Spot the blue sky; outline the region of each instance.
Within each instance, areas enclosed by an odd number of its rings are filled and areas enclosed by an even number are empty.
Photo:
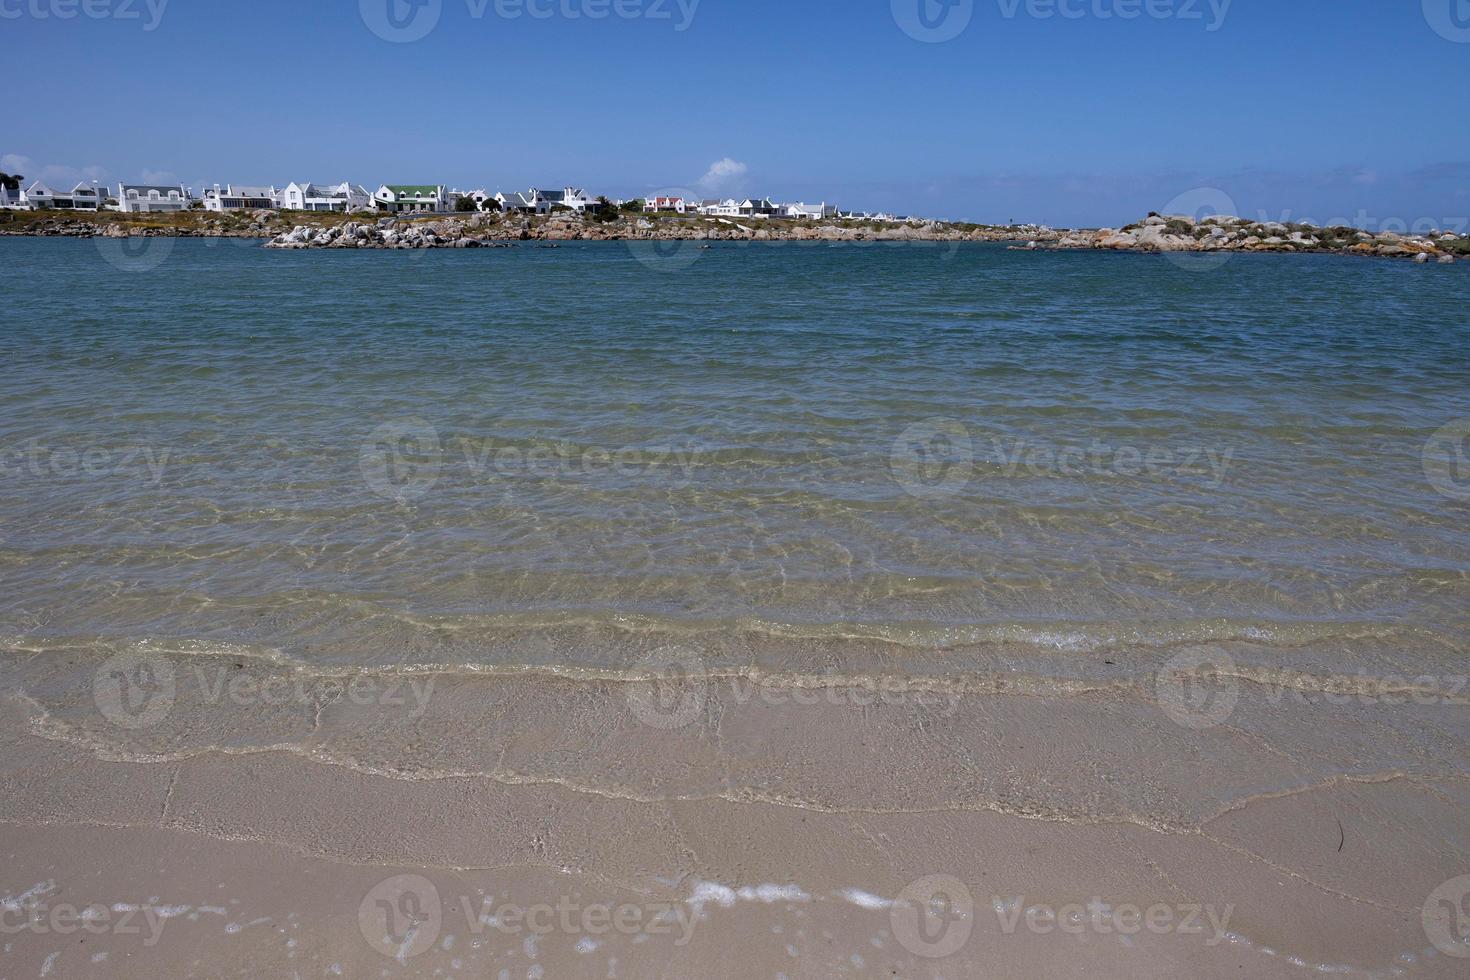
[[[1175,201],[1222,193],[1241,213],[1326,220],[1470,222],[1470,0],[0,0],[0,80],[12,98],[0,132],[0,168],[64,183],[82,176],[189,183],[430,182],[495,190],[571,183],[616,197],[679,189],[710,196],[757,194],[959,219],[1115,224]]]

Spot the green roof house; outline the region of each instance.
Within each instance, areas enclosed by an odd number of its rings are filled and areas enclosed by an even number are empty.
[[[382,185],[373,197],[374,206],[377,210],[394,213],[428,213],[446,211],[450,208],[445,185]]]

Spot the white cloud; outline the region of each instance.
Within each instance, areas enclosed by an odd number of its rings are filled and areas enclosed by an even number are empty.
[[[141,183],[148,185],[169,185],[177,182],[176,176],[172,171],[144,169],[141,174]]]
[[[697,182],[699,187],[706,192],[713,193],[730,189],[740,184],[748,174],[749,167],[744,163],[727,157],[712,163],[705,175]]]
[[[69,188],[79,182],[92,181],[105,182],[108,174],[105,168],[95,165],[81,167],[57,164],[37,164],[32,158],[18,154],[11,153],[0,156],[0,171],[24,176],[29,180],[40,180],[46,183]]]

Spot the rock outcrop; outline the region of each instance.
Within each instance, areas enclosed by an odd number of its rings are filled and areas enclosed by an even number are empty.
[[[299,225],[274,237],[266,247],[289,249],[312,248],[374,248],[397,249],[483,247],[522,241],[588,241],[611,240],[636,241],[914,241],[937,242],[984,241],[1010,242],[1024,239],[1038,231],[923,221],[877,225],[869,223],[748,222],[725,219],[648,220],[642,217],[602,223],[572,214],[535,218],[517,215],[454,215],[435,219],[389,218],[370,223],[355,221],[332,227]]]
[[[1330,252],[1361,256],[1408,259],[1422,263],[1452,263],[1459,257],[1470,257],[1470,237],[1439,231],[1422,234],[1371,233],[1343,226],[1324,228],[1307,224],[1258,221],[1232,216],[1212,216],[1196,220],[1189,216],[1151,214],[1142,221],[1117,230],[1109,228],[1065,233],[1049,248],[1205,253],[1226,252],[1267,252],[1290,253]]]

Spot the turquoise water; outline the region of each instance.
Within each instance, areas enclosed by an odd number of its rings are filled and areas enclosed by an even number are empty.
[[[1457,658],[1470,608],[1470,467],[1425,470],[1434,435],[1470,414],[1470,265],[1426,267],[1325,256],[1236,256],[1223,268],[1197,268],[1139,254],[1025,254],[994,246],[733,245],[661,256],[612,242],[471,252],[272,252],[244,242],[166,241],[132,257],[90,241],[0,239],[8,286],[0,314],[0,631],[24,644],[227,643],[313,661],[615,667],[669,637],[741,644],[736,657],[780,663],[810,648],[838,669],[848,651],[881,658],[986,652],[1084,662],[1118,648],[1223,640],[1261,643],[1263,659],[1310,646],[1320,659],[1349,644],[1353,661]]]

